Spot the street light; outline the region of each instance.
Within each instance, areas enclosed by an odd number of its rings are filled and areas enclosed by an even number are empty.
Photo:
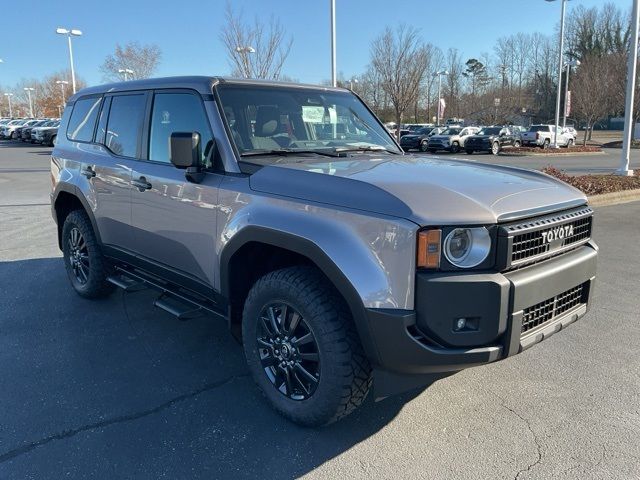
[[[64,109],[65,101],[65,85],[68,85],[68,81],[62,80],[58,80],[57,79],[56,84],[60,85],[61,89],[62,99],[62,106]]]
[[[33,116],[34,118],[32,101],[31,92],[36,90],[32,87],[24,87],[23,89],[25,92],[26,90],[28,94],[30,113],[30,117],[33,118]]]
[[[337,86],[336,61],[336,23],[335,4],[335,0],[330,0],[330,13],[331,35],[331,70],[332,86],[335,87]]]
[[[9,117],[13,117],[12,113],[12,109],[11,98],[13,95],[13,93],[4,93],[4,96],[6,96],[8,101],[9,107]]]
[[[563,129],[566,128],[566,120],[569,113],[568,111],[569,105],[568,91],[569,83],[569,76],[571,67],[577,67],[582,63],[577,59],[565,63],[566,70],[565,83],[565,99],[563,117]]]
[[[634,0],[632,14],[632,34],[630,38],[630,47],[629,51],[627,79],[625,109],[625,116],[623,144],[620,167],[616,172],[617,175],[628,176],[632,176],[634,172],[630,168],[630,149],[633,137],[633,133],[635,125],[632,124],[634,117],[634,102],[636,78],[638,43],[638,37],[640,29],[640,0]]]
[[[442,76],[446,76],[450,73],[446,70],[439,70],[432,75],[438,77],[438,94],[437,117],[437,124],[435,125],[439,126],[440,125],[441,115],[441,107],[442,103],[441,98],[441,82]]]
[[[74,67],[72,46],[71,37],[74,36],[81,36],[82,32],[78,29],[74,29],[56,28],[56,34],[67,35],[68,39],[68,43],[70,63],[71,72],[72,80],[72,88],[74,95],[76,92],[76,83]]]
[[[124,80],[126,81],[128,80],[128,76],[127,75],[129,74],[133,76],[134,73],[136,73],[132,70],[127,68],[123,69],[119,69],[117,73],[124,74]]]
[[[569,0],[560,0],[562,5],[561,8],[560,36],[559,45],[558,72],[557,99],[556,97],[555,126],[553,148],[559,148],[558,141],[559,117],[560,113],[562,73],[563,69],[563,59],[564,37],[565,18],[566,2]],[[557,1],[555,0],[544,0],[550,2]]]
[[[247,54],[256,52],[255,48],[251,46],[237,46],[236,51],[241,54],[243,61],[245,71],[244,72],[245,78],[249,78],[249,73],[250,75],[248,56]]]

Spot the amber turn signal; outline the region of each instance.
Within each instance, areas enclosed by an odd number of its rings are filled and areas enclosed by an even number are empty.
[[[423,268],[436,269],[440,266],[441,246],[441,230],[437,229],[431,229],[418,232],[417,265],[418,268]]]

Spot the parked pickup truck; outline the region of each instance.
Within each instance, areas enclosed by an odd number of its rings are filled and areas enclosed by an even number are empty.
[[[554,144],[555,126],[553,125],[532,125],[527,132],[521,133],[521,142],[523,146],[538,146],[544,149],[548,148]],[[559,146],[570,147],[575,143],[575,138],[571,133],[566,132],[560,127],[558,127],[558,134],[557,143]]]
[[[146,288],[159,292],[153,304],[183,321],[206,312],[223,320],[242,345],[250,373],[270,403],[287,418],[304,425],[323,425],[344,417],[363,403],[373,385],[375,399],[426,385],[463,369],[506,359],[559,332],[586,313],[594,290],[597,248],[591,237],[592,212],[582,192],[539,172],[462,160],[449,160],[405,153],[367,106],[348,89],[212,77],[179,77],[129,81],[83,89],[68,100],[51,160],[51,208],[70,286],[83,298],[108,296],[116,286],[128,292]],[[534,354],[528,358],[533,369],[539,365]]]

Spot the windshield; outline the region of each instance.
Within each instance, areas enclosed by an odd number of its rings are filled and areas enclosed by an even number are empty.
[[[501,129],[502,128],[496,127],[492,128],[485,128],[479,131],[478,135],[497,135],[500,133]]]
[[[225,119],[241,157],[251,157],[270,154],[272,158],[261,158],[258,163],[265,164],[274,163],[273,155],[293,152],[323,154],[373,150],[401,153],[386,130],[355,95],[348,92],[327,91],[321,88],[315,89],[280,86],[222,85],[217,87]]]
[[[459,128],[448,128],[440,135],[456,135],[460,133],[461,129]]]
[[[429,134],[433,129],[434,128],[430,128],[426,127],[417,131],[418,134],[425,135]]]

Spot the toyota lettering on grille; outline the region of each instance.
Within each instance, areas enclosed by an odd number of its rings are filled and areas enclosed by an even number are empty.
[[[574,234],[574,229],[573,224],[556,227],[541,233],[543,243],[550,243],[570,237]]]

